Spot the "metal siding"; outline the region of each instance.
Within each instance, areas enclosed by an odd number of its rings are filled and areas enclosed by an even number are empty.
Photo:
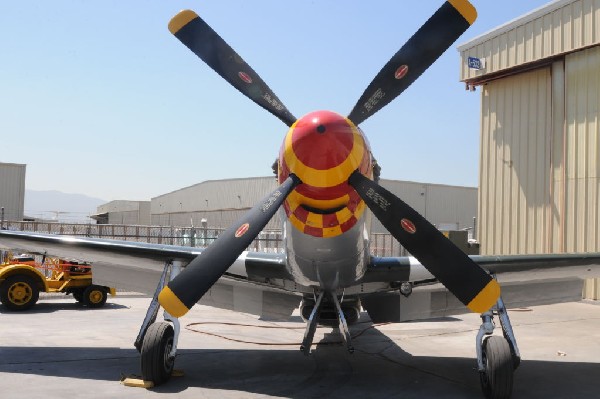
[[[550,172],[552,177],[551,182],[551,198],[550,202],[552,211],[549,217],[550,229],[549,246],[550,252],[556,253],[560,252],[564,252],[564,209],[565,205],[564,200],[564,191],[565,169],[564,165],[565,151],[565,80],[564,61],[557,61],[552,66],[552,121],[551,168]]]
[[[22,164],[0,163],[0,207],[5,207],[5,220],[19,221],[23,219],[24,213],[25,183],[26,165]]]
[[[562,0],[553,2],[542,8],[502,26],[459,47],[461,58],[460,81],[468,80],[540,60],[574,51],[600,43],[600,0]],[[467,60],[469,56],[486,59],[486,69],[480,71],[468,68]]]
[[[382,179],[380,183],[383,187],[392,192],[417,211],[433,224],[438,226],[457,224],[460,229],[472,226],[477,207],[477,188],[453,186]],[[373,219],[371,231],[375,233],[383,233],[388,232],[375,217]]]
[[[551,120],[550,69],[539,70],[492,82],[482,88],[481,149],[478,229],[482,254],[538,253],[547,250],[547,218],[549,193],[550,136]]]
[[[243,179],[235,179],[204,182],[166,194],[151,199],[151,214],[156,214],[182,212],[188,212],[209,211],[217,209],[241,209],[250,208],[266,195],[277,187],[277,181],[274,177],[262,177]]]
[[[598,209],[599,205],[600,175],[598,158],[600,154],[598,135],[600,131],[598,120],[600,93],[600,81],[597,74],[600,69],[600,48],[594,48],[569,55],[566,59],[565,68],[566,102],[566,139],[565,222],[565,251],[570,252],[600,251],[598,228],[600,221]]]
[[[188,226],[192,223],[198,227],[205,218],[210,226],[228,227],[267,194],[277,187],[277,183],[273,177],[263,177],[260,178],[236,179],[204,182],[154,198],[151,202],[151,224],[162,226],[170,225],[177,226]],[[460,228],[470,227],[477,208],[477,189],[472,187],[459,187],[382,179],[381,184],[435,224],[459,223]],[[267,225],[266,229],[281,229],[282,221],[281,214],[277,213]],[[372,228],[372,232],[388,232],[374,217]],[[238,199],[238,193],[243,193]]]

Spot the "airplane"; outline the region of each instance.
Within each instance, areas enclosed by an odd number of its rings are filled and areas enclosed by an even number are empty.
[[[508,397],[512,391],[513,374],[520,361],[518,346],[502,296],[498,277],[529,279],[574,277],[583,278],[600,276],[600,254],[523,255],[517,256],[467,256],[426,219],[395,195],[378,184],[379,170],[365,134],[358,126],[396,98],[469,28],[478,14],[467,0],[447,0],[380,70],[346,117],[331,111],[321,110],[296,118],[252,68],[204,21],[192,10],[180,11],[169,23],[170,32],[238,91],[282,121],[288,127],[275,166],[279,185],[205,249],[197,248],[4,230],[0,231],[0,247],[28,252],[67,256],[92,262],[95,266],[95,278],[112,279],[110,285],[127,286],[154,295],[135,342],[141,354],[142,378],[157,385],[168,382],[174,366],[180,329],[178,319],[199,301],[218,307],[237,308],[228,294],[237,291],[249,299],[243,310],[256,310],[258,314],[287,314],[298,306],[307,326],[300,350],[309,356],[317,324],[336,324],[348,352],[354,350],[348,325],[356,322],[363,307],[374,321],[398,321],[398,312],[385,302],[369,300],[380,294],[398,293],[410,296],[414,287],[439,282],[461,303],[454,306],[481,314],[482,324],[476,339],[477,366],[484,394],[488,397]],[[378,219],[401,245],[411,253],[411,257],[374,257],[369,252],[369,234],[372,214]],[[246,250],[277,211],[284,213],[284,252],[279,254],[252,252]],[[503,336],[494,335],[494,316],[498,316]],[[160,306],[165,310],[164,322],[155,322]]]

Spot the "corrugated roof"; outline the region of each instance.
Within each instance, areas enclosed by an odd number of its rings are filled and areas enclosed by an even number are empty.
[[[473,84],[480,84],[491,79],[548,64],[558,57],[600,44],[600,0],[558,0],[550,3],[471,40],[457,47],[461,54],[460,80]],[[484,61],[485,65],[483,69],[470,68],[468,63],[470,56]]]

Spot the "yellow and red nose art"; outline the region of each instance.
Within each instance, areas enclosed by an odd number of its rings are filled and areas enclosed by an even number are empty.
[[[331,237],[339,235],[353,227],[364,211],[364,203],[352,187],[347,184],[348,177],[357,169],[368,178],[372,176],[370,149],[361,131],[348,119],[336,113],[328,111],[317,111],[306,115],[298,120],[290,127],[280,151],[279,164],[279,182],[283,181],[293,172],[302,182],[288,197],[284,203],[284,209],[292,224],[302,232],[317,237]]]

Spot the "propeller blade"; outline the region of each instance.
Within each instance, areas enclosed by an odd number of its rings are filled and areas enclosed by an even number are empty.
[[[281,120],[288,126],[292,126],[296,119],[254,70],[202,19],[192,10],[183,10],[171,19],[169,26],[170,32],[223,78],[243,94]]]
[[[380,71],[367,88],[347,118],[358,125],[378,111],[398,96],[424,72],[474,21],[477,15],[475,8],[466,0],[447,0],[431,17],[388,62]]]
[[[350,177],[348,182],[356,191],[375,215],[392,235],[430,272],[464,304],[472,311],[478,313],[483,313],[495,304],[500,294],[500,286],[490,275],[450,241],[436,228],[417,212],[393,194],[356,171]]]
[[[276,212],[290,192],[301,182],[295,175],[290,174],[288,178],[275,190],[257,204],[192,261],[187,266],[182,272],[165,286],[159,295],[159,302],[167,312],[176,317],[181,317],[200,299],[227,270],[237,258],[252,242]]]

